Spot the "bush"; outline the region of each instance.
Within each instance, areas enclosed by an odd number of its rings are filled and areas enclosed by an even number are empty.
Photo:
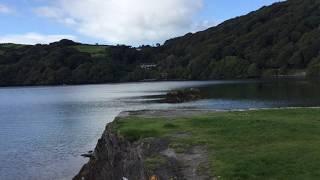
[[[229,56],[215,63],[214,69],[211,76],[213,77],[224,78],[242,78],[247,77],[247,71],[249,64],[246,60],[238,58],[239,57],[233,56]]]
[[[248,69],[247,73],[249,78],[253,78],[261,76],[260,75],[260,71],[256,64],[251,64]]]
[[[319,57],[313,59],[311,63],[309,65],[307,71],[307,76],[310,77],[320,77],[320,56],[317,56]]]

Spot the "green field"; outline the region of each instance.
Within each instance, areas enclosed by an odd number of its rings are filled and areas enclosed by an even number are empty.
[[[92,55],[94,57],[100,57],[105,55],[106,54],[106,50],[107,46],[91,45],[78,45],[73,48],[76,48],[78,51],[88,53]]]
[[[0,55],[2,55],[7,51],[10,49],[18,49],[25,46],[27,45],[18,44],[8,43],[3,43],[1,44],[0,42]]]
[[[119,133],[131,141],[135,141],[141,138],[152,137],[168,137],[174,133],[183,132],[191,135],[171,140],[171,145],[177,152],[182,151],[194,145],[202,145],[207,147],[209,155],[210,171],[214,176],[223,179],[291,179],[295,179],[299,180],[304,179],[320,179],[320,109],[315,109],[301,108],[299,109],[264,110],[235,112],[222,112],[212,113],[191,117],[157,118],[132,116],[118,119],[115,123],[115,127]]]
[[[4,44],[0,44],[0,47],[4,48],[8,48],[17,49],[25,46],[27,45],[17,44],[10,43],[6,43]]]

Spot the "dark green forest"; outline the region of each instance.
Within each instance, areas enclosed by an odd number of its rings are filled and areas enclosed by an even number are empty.
[[[247,15],[235,18],[203,31],[168,40],[163,45],[154,47],[150,46],[142,46],[138,48],[122,45],[113,46],[80,44],[69,40],[64,40],[46,45],[32,45],[0,44],[0,86],[39,85],[82,84],[116,82],[137,81],[150,79],[159,80],[198,80],[221,79],[254,78],[271,77],[285,75],[306,75],[310,77],[320,77],[320,0],[289,0],[284,2],[280,2],[260,9]]]

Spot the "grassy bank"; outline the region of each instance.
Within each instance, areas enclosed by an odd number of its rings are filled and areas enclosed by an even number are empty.
[[[320,109],[308,109],[303,108],[299,109],[263,110],[238,112],[225,112],[209,113],[188,117],[154,117],[132,116],[118,119],[115,123],[115,127],[119,133],[132,141],[148,137],[168,137],[170,140],[170,147],[176,150],[176,152],[182,152],[193,146],[200,145],[207,148],[210,167],[198,167],[201,168],[208,168],[211,174],[222,179],[320,179]],[[184,134],[183,136],[172,135],[177,133]]]

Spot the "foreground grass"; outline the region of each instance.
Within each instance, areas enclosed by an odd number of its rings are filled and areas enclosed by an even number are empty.
[[[147,137],[172,137],[172,133],[185,132],[191,135],[185,137],[172,139],[171,146],[179,152],[184,150],[193,145],[205,145],[209,152],[210,170],[213,175],[222,179],[312,179],[320,179],[320,109],[303,109],[264,110],[240,112],[221,112],[186,118],[150,118],[130,117],[116,121],[116,129],[124,136],[132,141]]]

